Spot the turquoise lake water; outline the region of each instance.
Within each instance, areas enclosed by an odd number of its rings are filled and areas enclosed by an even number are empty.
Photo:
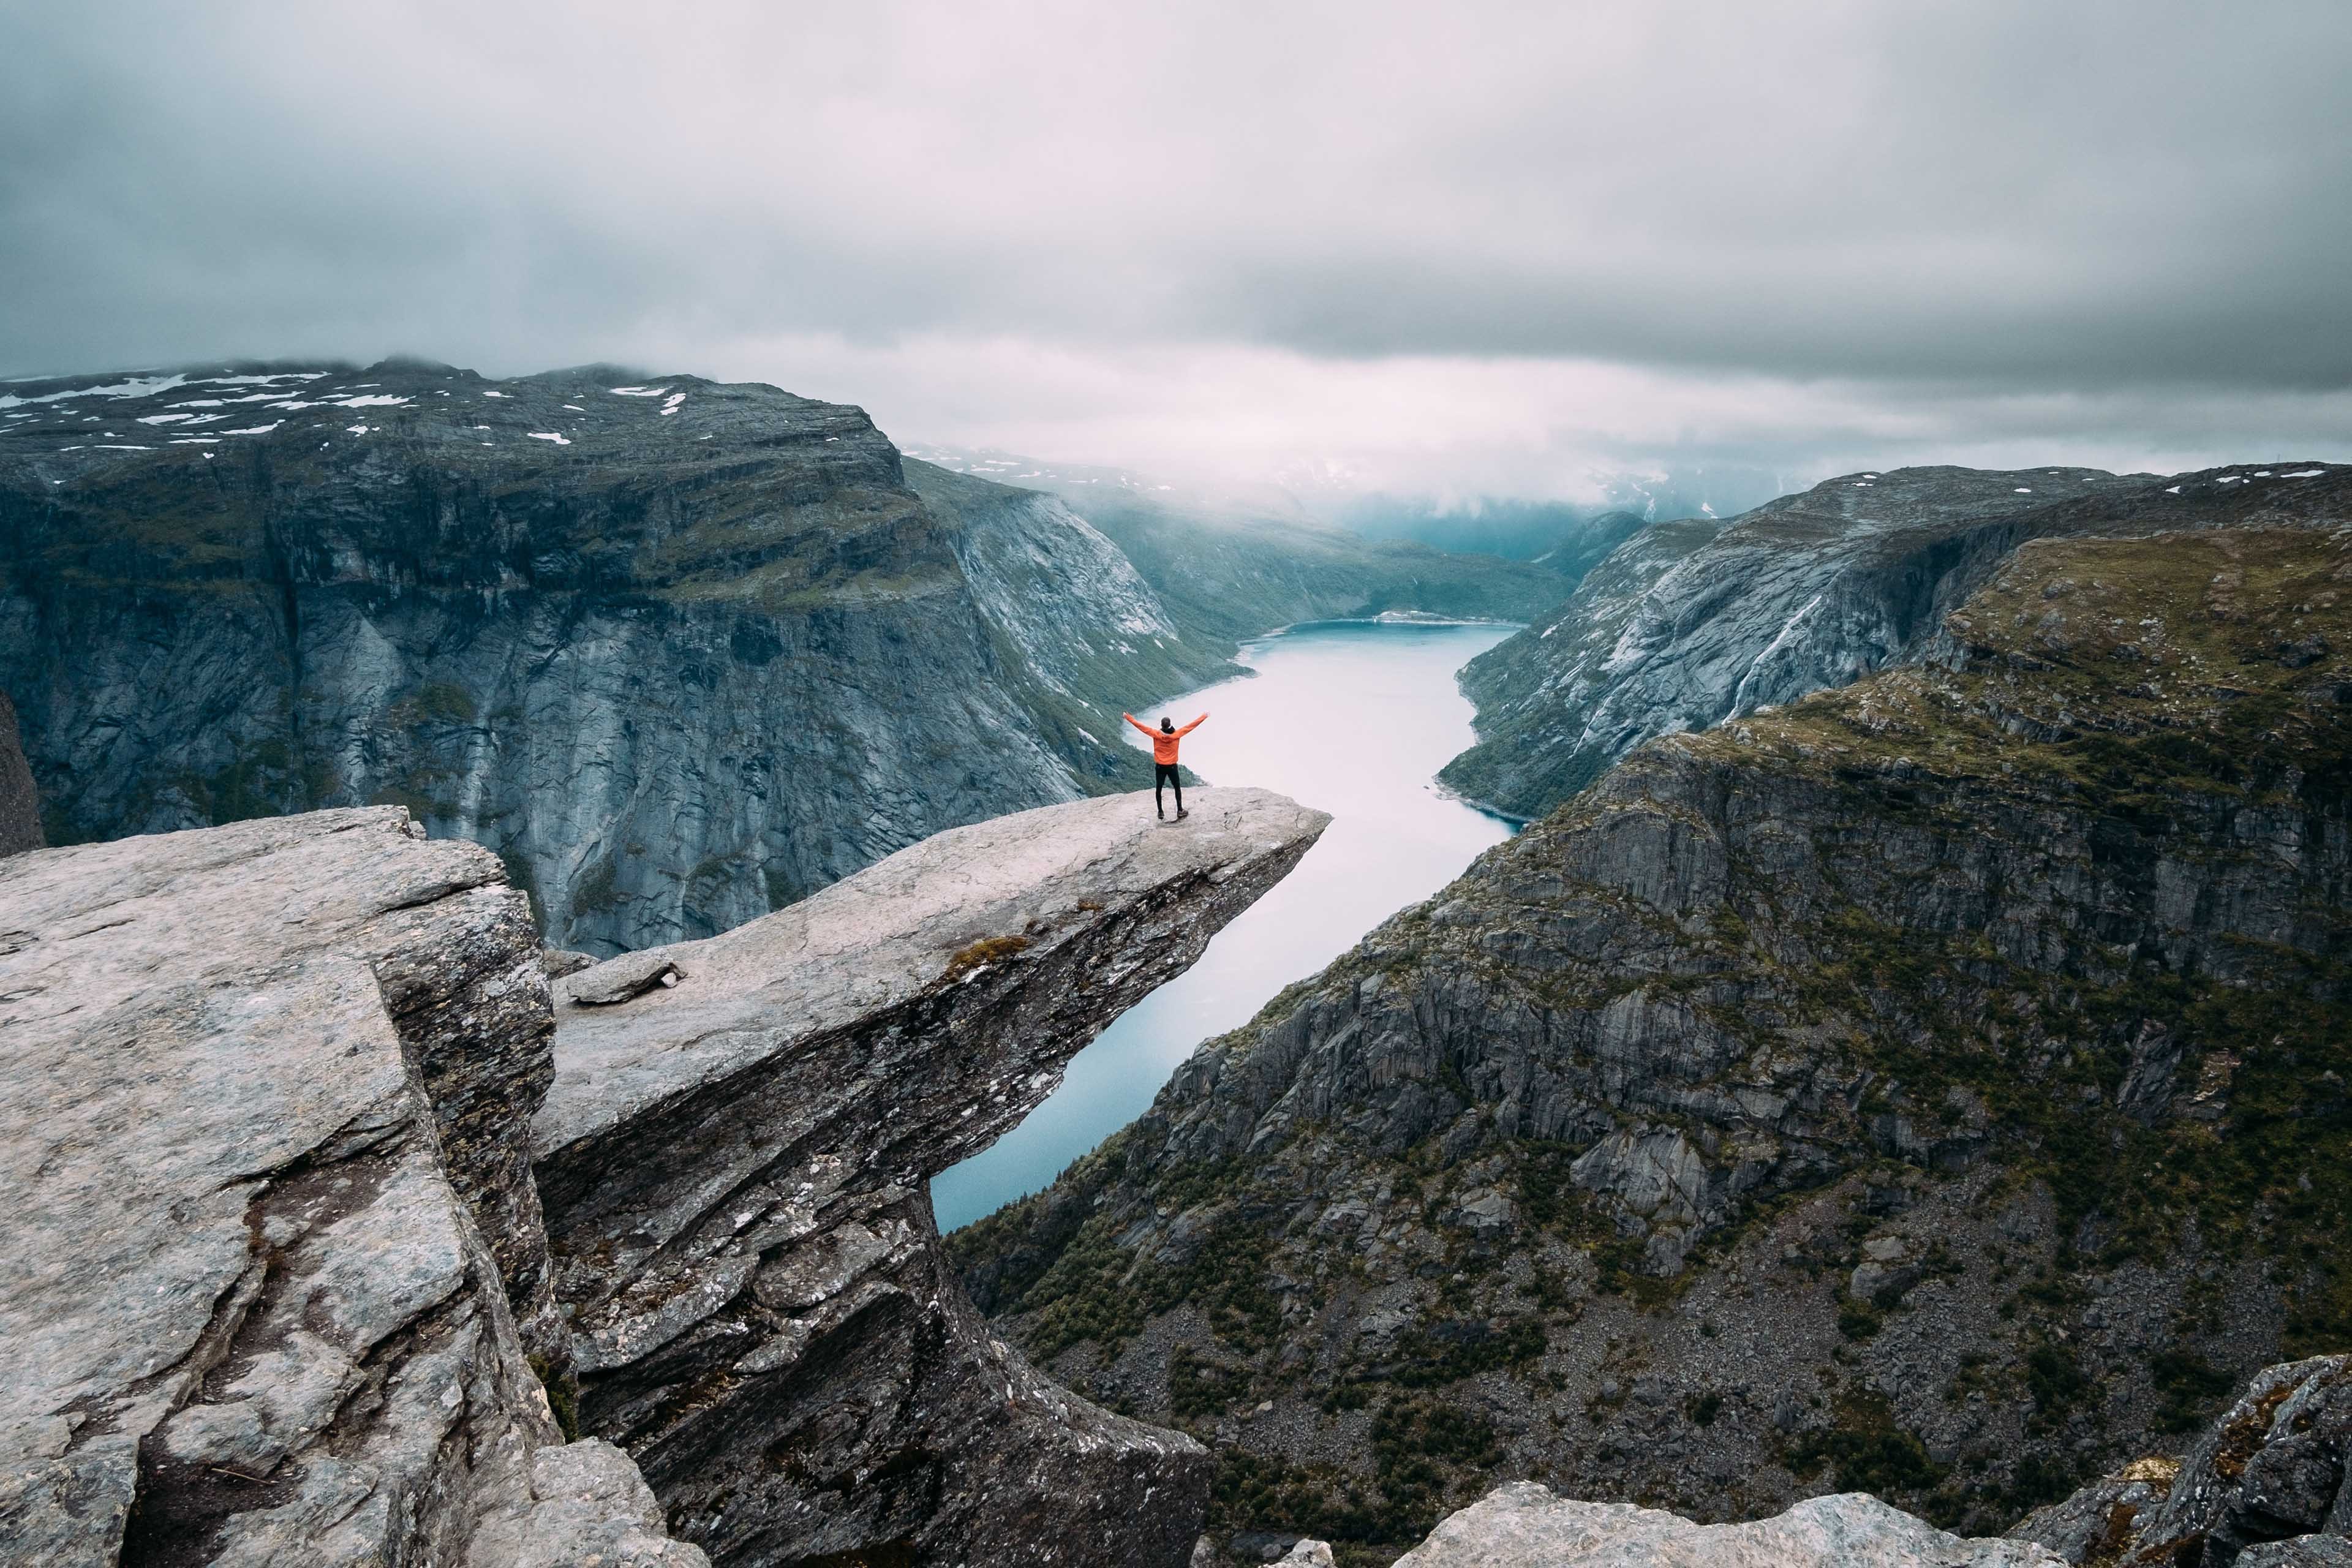
[[[1321,622],[1247,644],[1238,658],[1256,672],[1137,713],[1150,723],[1166,711],[1181,725],[1206,709],[1212,718],[1183,744],[1185,763],[1210,784],[1267,787],[1332,814],[1334,823],[1290,876],[1215,937],[1200,962],[1122,1016],[1071,1062],[1062,1087],[995,1146],[936,1177],[931,1189],[941,1230],[955,1228],[1049,1184],[1061,1170],[1138,1116],[1199,1042],[1240,1026],[1285,985],[1318,972],[1382,920],[1444,886],[1481,851],[1510,835],[1511,826],[1443,795],[1432,781],[1442,765],[1473,742],[1472,707],[1454,684],[1460,667],[1517,629],[1512,626]]]

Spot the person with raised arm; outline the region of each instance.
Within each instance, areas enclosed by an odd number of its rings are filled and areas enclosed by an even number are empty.
[[[1135,718],[1131,713],[1123,714],[1124,720],[1151,739],[1155,768],[1154,807],[1160,819],[1166,818],[1162,792],[1164,787],[1173,785],[1179,821],[1188,815],[1183,805],[1178,763],[1180,740],[1207,720],[1206,711],[1181,728],[1174,726],[1171,719],[1163,715],[1156,731]]]

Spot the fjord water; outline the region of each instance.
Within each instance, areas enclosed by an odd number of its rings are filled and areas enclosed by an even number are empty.
[[[1517,629],[1507,626],[1339,622],[1307,625],[1244,646],[1238,659],[1256,672],[1137,713],[1151,723],[1164,711],[1181,724],[1206,710],[1211,719],[1183,742],[1185,763],[1211,784],[1270,788],[1332,814],[1332,825],[1291,875],[1213,939],[1199,963],[1122,1016],[1070,1063],[1063,1086],[992,1148],[936,1177],[931,1188],[940,1229],[952,1229],[1048,1184],[1060,1170],[1142,1112],[1176,1067],[1204,1039],[1241,1026],[1285,985],[1316,973],[1388,916],[1444,886],[1480,851],[1509,836],[1509,825],[1442,794],[1433,781],[1437,769],[1473,742],[1472,708],[1454,683],[1461,666]]]

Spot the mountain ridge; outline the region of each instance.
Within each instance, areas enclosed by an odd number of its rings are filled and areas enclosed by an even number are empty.
[[[1723,522],[1696,518],[1654,525],[1620,546],[1622,561],[1597,565],[1578,595],[1466,667],[1460,682],[1477,707],[1479,743],[1448,763],[1440,779],[1461,795],[1525,821],[1558,806],[1643,739],[1713,723],[1924,655],[1941,617],[2027,539],[2336,516],[2352,501],[2352,467],[2284,463],[2162,477],[2047,466],[2006,472],[1932,467],[1843,475]]]

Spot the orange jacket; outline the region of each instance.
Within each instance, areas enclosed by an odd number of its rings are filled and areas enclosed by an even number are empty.
[[[1122,714],[1125,721],[1151,738],[1155,763],[1174,764],[1178,762],[1180,740],[1207,720],[1208,714],[1204,712],[1199,717],[1170,732],[1144,724],[1131,714]]]

